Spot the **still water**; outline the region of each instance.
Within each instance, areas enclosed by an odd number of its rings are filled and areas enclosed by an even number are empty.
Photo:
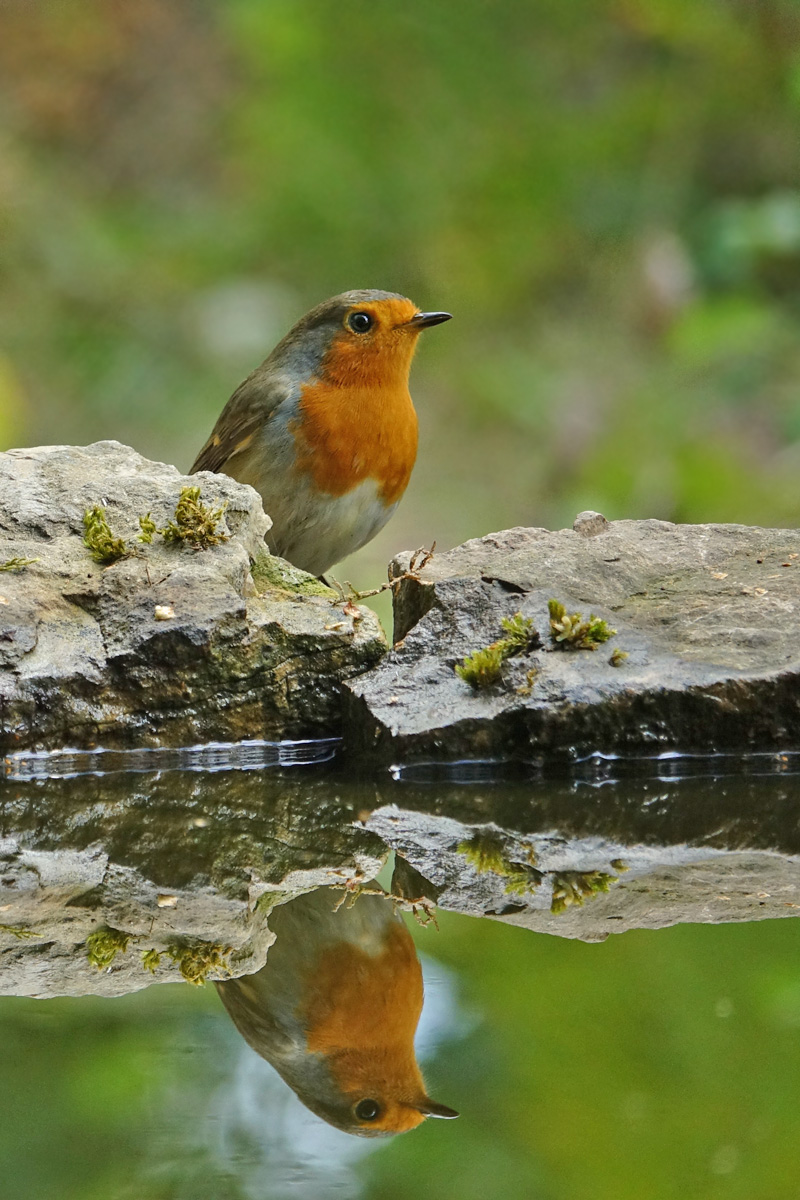
[[[800,763],[795,755],[704,759],[590,760],[551,776],[493,765],[427,766],[358,778],[330,759],[333,747],[254,747],[160,756],[70,756],[11,760],[0,783],[0,1197],[46,1200],[265,1200],[282,1198],[561,1197],[797,1199],[800,1131],[800,922],[800,793]],[[397,1136],[353,1136],[401,1127]]]

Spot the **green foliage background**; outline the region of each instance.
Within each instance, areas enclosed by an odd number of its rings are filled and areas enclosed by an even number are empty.
[[[456,317],[426,337],[412,378],[422,426],[419,464],[399,515],[346,572],[364,587],[378,582],[390,553],[438,540],[441,546],[512,524],[567,525],[586,506],[610,516],[796,524],[800,521],[800,349],[795,328],[800,297],[800,6],[793,0],[428,0],[389,4],[337,0],[0,0],[0,446],[116,438],[187,468],[228,395],[306,307],[346,287],[385,286]],[[436,1058],[437,1092],[466,1111],[460,1123],[430,1126],[363,1161],[364,1195],[376,1198],[498,1196],[795,1200],[799,999],[796,923],[631,934],[600,947],[572,945],[475,922],[446,920],[435,951],[458,966],[466,998],[485,1022]],[[4,1073],[0,1195],[65,1200],[183,1195],[175,1179],[144,1176],[154,1112],[163,1121],[168,1091],[174,1156],[208,1071],[197,1022],[226,1020],[211,994],[159,988],[121,1002],[2,1002],[0,1050]],[[207,1195],[239,1197],[237,1180],[210,1180]],[[156,1063],[187,1085],[159,1091]],[[168,1053],[175,1045],[191,1047],[178,1066]]]
[[[423,435],[418,467],[401,513],[354,567],[364,583],[373,582],[391,552],[437,538],[441,546],[509,524],[565,525],[585,506],[616,516],[795,524],[800,520],[800,354],[794,325],[800,296],[800,7],[792,0],[408,0],[400,6],[356,0],[138,0],[4,0],[0,12],[0,203],[2,207],[0,299],[0,444],[120,438],[150,455],[187,466],[233,387],[309,304],[354,285],[388,287],[455,314],[453,323],[426,336],[413,376]]]

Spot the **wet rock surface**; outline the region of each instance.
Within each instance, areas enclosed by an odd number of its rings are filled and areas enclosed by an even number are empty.
[[[118,995],[156,983],[191,978],[193,970],[210,979],[250,973],[262,967],[272,938],[266,917],[272,904],[317,887],[373,877],[388,853],[376,835],[354,825],[329,788],[315,784],[310,804],[301,776],[294,782],[269,772],[174,772],[78,776],[0,783],[0,994],[29,995],[93,994]],[[111,961],[105,964],[101,953],[110,947]]]
[[[681,526],[659,521],[606,521],[598,513],[583,513],[572,530],[513,529],[474,540],[432,559],[416,576],[398,583],[395,598],[395,649],[372,671],[348,684],[347,737],[353,752],[374,755],[386,762],[433,759],[569,756],[596,751],[632,753],[655,749],[708,750],[797,746],[800,736],[800,531],[725,525]],[[496,684],[475,688],[455,674],[455,664],[503,636],[502,620],[519,612],[534,623],[542,644],[506,660]],[[574,649],[551,638],[549,600],[562,601],[567,612],[603,618],[616,635],[593,651]],[[410,556],[402,555],[391,566],[396,577],[407,571]]]
[[[343,902],[373,879],[392,851],[395,856],[391,892],[425,924],[437,909],[512,923],[543,932],[592,942],[633,928],[657,928],[681,922],[743,921],[800,916],[800,761],[793,755],[623,761],[589,760],[560,775],[417,767],[356,779],[334,766],[248,770],[141,770],[127,770],[121,753],[112,772],[104,775],[98,755],[53,760],[53,776],[45,774],[46,759],[19,757],[0,786],[0,995],[120,994],[160,982],[248,974],[262,967],[270,945],[269,912],[274,905],[319,886],[336,886]]]
[[[410,869],[415,890],[443,908],[475,916],[487,916],[545,933],[593,942],[636,927],[654,929],[679,923],[747,921],[800,915],[800,839],[796,824],[800,778],[787,772],[788,760],[758,756],[752,763],[682,761],[678,775],[671,760],[641,762],[626,780],[624,763],[616,779],[613,763],[584,763],[574,780],[495,786],[475,781],[461,787],[445,786],[442,801],[432,800],[437,784],[405,784],[409,796],[375,810],[365,824],[395,850],[401,878]]]
[[[270,523],[254,490],[219,474],[182,475],[173,467],[149,461],[119,443],[103,442],[87,447],[44,447],[0,453],[0,651],[0,753],[31,747],[184,745],[216,739],[307,736],[339,731],[341,680],[375,663],[386,648],[377,620],[367,608],[343,612],[335,593],[265,552],[263,539]],[[201,551],[154,536],[150,545],[139,541],[139,518],[148,515],[159,529],[174,519],[182,488],[201,485],[204,503],[225,509],[219,526],[228,539]],[[84,513],[103,505],[112,533],[123,540],[129,553],[108,565],[94,561],[84,542]]]

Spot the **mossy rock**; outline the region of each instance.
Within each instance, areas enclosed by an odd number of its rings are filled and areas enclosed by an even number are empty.
[[[314,576],[295,567],[286,560],[270,554],[265,550],[256,555],[251,567],[252,577],[259,595],[274,590],[309,596],[319,596],[331,599],[337,599],[337,593]]]
[[[389,570],[399,582],[394,592],[394,650],[373,670],[348,684],[345,717],[349,749],[391,764],[418,761],[504,758],[568,761],[595,753],[637,754],[792,749],[800,743],[800,641],[797,636],[800,587],[800,531],[727,525],[679,525],[654,520],[609,522],[582,514],[572,530],[511,529],[473,540],[433,558],[414,574],[408,571],[411,555],[398,556]],[[506,658],[498,635],[505,619],[552,635]],[[614,646],[602,653],[584,653],[602,646],[613,636]]]
[[[186,478],[174,467],[150,461],[114,441],[84,447],[41,447],[0,453],[0,692],[3,702],[0,753],[67,746],[170,747],[262,738],[271,741],[337,735],[341,726],[341,681],[374,665],[386,651],[385,638],[373,611],[344,604],[334,591],[266,551],[264,539],[271,525],[256,491],[221,474],[203,472]]]

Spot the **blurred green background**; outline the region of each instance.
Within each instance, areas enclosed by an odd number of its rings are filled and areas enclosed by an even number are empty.
[[[412,0],[400,4],[305,0],[0,0],[0,446],[116,438],[187,469],[232,389],[308,306],[349,287],[388,287],[456,318],[425,337],[411,381],[422,424],[419,464],[397,518],[342,572],[364,587],[379,582],[390,554],[437,540],[442,547],[511,524],[565,525],[586,506],[620,517],[800,524],[800,4],[790,0]],[[431,1069],[442,1098],[464,1109],[460,1123],[431,1126],[379,1150],[354,1168],[370,1198],[520,1196],[647,1200],[794,1200],[797,1194],[798,923],[631,933],[596,948],[445,916],[440,937],[422,944],[453,965],[478,1023],[466,1039],[443,1046]],[[0,1099],[0,1197],[68,1200],[259,1197],[236,1177],[197,1169],[205,1097],[225,1068],[217,1040],[235,1036],[211,991],[161,987],[123,1000],[0,1003],[0,1058],[7,1083]]]
[[[447,308],[457,319],[426,337],[412,376],[422,435],[418,467],[399,515],[348,571],[362,585],[378,582],[389,554],[437,539],[441,546],[512,524],[567,525],[581,508],[596,507],[611,517],[800,523],[800,351],[795,328],[800,291],[800,5],[792,0],[409,0],[400,5],[347,0],[0,0],[0,445],[114,438],[187,468],[232,389],[308,306],[342,289],[367,286],[400,290],[425,307]]]

